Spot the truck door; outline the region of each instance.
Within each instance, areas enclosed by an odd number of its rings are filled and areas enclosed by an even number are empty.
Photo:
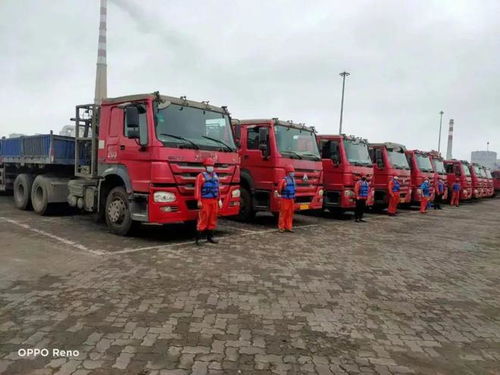
[[[245,126],[246,136],[246,142],[242,146],[244,149],[242,165],[250,171],[255,184],[255,188],[261,190],[267,190],[271,191],[274,189],[273,184],[273,165],[271,155],[271,146],[269,140],[270,139],[269,135],[270,127],[266,125],[257,125],[253,126]],[[267,148],[267,154],[263,148],[265,144]]]
[[[341,191],[343,187],[343,178],[341,166],[342,162],[339,141],[333,140],[324,139],[320,141],[320,147],[323,161],[324,175],[324,184],[327,190]]]
[[[141,146],[139,139],[136,138],[138,130],[146,135],[146,139],[150,139],[148,132],[148,124],[146,104],[138,103],[132,104],[137,108],[138,112],[139,129],[128,126],[125,114],[126,108],[115,106],[111,108],[109,135],[106,150],[106,162],[112,164],[117,164],[125,168],[132,184],[134,191],[145,192],[149,191],[151,163],[148,145]]]
[[[373,151],[374,173],[374,184],[376,189],[381,190],[386,190],[389,180],[389,178],[386,166],[386,162],[384,158],[384,153],[382,148],[376,147]]]

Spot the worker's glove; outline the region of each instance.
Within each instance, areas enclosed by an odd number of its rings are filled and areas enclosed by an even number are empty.
[[[219,209],[222,209],[222,200],[220,200],[219,199],[218,204]]]
[[[199,201],[197,202],[197,206],[200,210],[202,208],[202,204],[201,201]]]

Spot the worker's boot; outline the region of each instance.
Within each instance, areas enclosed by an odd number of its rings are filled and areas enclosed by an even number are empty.
[[[207,242],[215,244],[219,243],[218,242],[218,240],[214,239],[213,236],[213,231],[208,231],[207,234]]]
[[[197,246],[201,246],[202,244],[200,242],[202,236],[202,232],[198,231],[196,231],[195,243]]]

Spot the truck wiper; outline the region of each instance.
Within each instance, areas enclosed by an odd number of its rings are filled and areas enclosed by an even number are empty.
[[[302,155],[305,155],[310,156],[314,158],[314,160],[317,160],[318,161],[322,159],[317,155],[312,153],[306,152],[302,153]]]
[[[165,133],[161,133],[160,135],[169,137],[181,140],[186,142],[187,143],[191,144],[194,148],[198,150],[199,148],[199,146],[197,144],[190,140],[186,138],[179,136],[178,136],[171,134]]]
[[[202,136],[202,137],[213,141],[223,145],[224,146],[229,150],[227,151],[233,152],[234,150],[234,149],[222,141],[211,137],[206,136]]]
[[[301,157],[297,152],[289,150],[285,150],[287,151],[279,151],[282,153],[289,153],[296,156],[299,159],[303,159],[302,155]]]

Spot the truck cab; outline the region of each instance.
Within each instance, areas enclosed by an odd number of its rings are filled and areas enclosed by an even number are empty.
[[[482,168],[484,173],[486,177],[486,196],[489,197],[493,197],[495,192],[494,191],[494,182],[492,174],[489,168],[487,168],[483,166]]]
[[[486,194],[486,177],[483,173],[482,169],[480,165],[476,163],[472,163],[470,166],[470,169],[472,181],[472,198],[477,199],[484,197]]]
[[[468,161],[463,160],[459,160],[454,159],[450,160],[446,160],[444,162],[447,175],[449,194],[451,196],[450,192],[455,181],[458,176],[461,186],[460,196],[460,200],[470,200],[472,196],[472,183],[470,170]]]
[[[434,175],[433,177],[435,190],[437,188],[438,180],[441,179],[445,185],[445,187],[442,199],[445,200],[448,198],[448,189],[447,176],[446,171],[444,165],[444,160],[440,153],[436,151],[432,151],[428,153],[430,157]]]
[[[406,148],[404,145],[390,142],[384,143],[375,143],[369,144],[369,150],[371,158],[373,162],[374,173],[373,184],[375,190],[374,205],[384,206],[388,206],[388,185],[393,176],[398,176],[401,187],[400,194],[400,203],[410,203],[412,192],[411,187],[410,168],[405,154]]]
[[[279,183],[285,176],[285,167],[292,164],[295,169],[296,189],[295,210],[308,210],[321,209],[323,204],[322,165],[314,129],[304,125],[272,118],[274,119],[234,120],[233,125],[234,133],[237,140],[241,162],[241,203],[239,219],[245,221],[251,220],[258,211],[269,211],[276,214],[279,210],[279,200],[274,193],[277,189]]]
[[[78,178],[70,180],[68,202],[85,210],[101,212],[112,232],[119,234],[127,234],[133,221],[162,224],[196,220],[198,213],[197,202],[194,198],[195,177],[204,170],[203,160],[211,156],[215,161],[215,170],[220,178],[223,207],[220,211],[221,216],[235,216],[239,210],[239,159],[233,138],[230,115],[225,107],[218,107],[201,102],[161,95],[156,93],[105,99],[100,106],[77,106],[76,131],[75,174]],[[88,130],[88,124],[92,124],[92,130]],[[84,113],[94,112],[90,117]]]
[[[405,154],[408,160],[408,164],[410,165],[411,173],[411,180],[412,202],[419,203],[422,199],[422,194],[420,186],[423,183],[425,179],[428,179],[431,185],[431,197],[434,192],[434,172],[429,154],[419,150],[406,150]]]
[[[355,198],[354,187],[356,183],[362,176],[366,176],[368,182],[371,182],[373,175],[373,164],[368,151],[368,142],[364,139],[351,136],[341,135],[318,135],[318,141],[322,159],[323,170],[324,198],[323,207],[330,210],[351,210],[355,208]],[[373,205],[374,197],[374,189],[371,185],[367,201],[368,206]]]

